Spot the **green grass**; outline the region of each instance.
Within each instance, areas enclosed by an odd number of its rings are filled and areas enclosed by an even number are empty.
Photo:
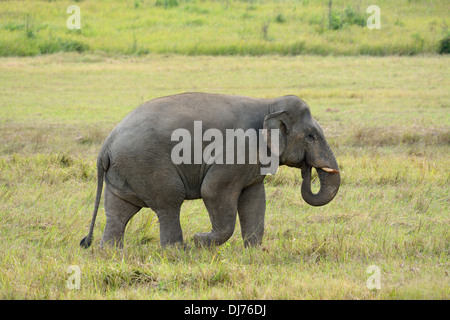
[[[35,57],[0,59],[0,248],[0,299],[7,299],[279,299],[449,299],[449,214],[450,80],[449,57],[288,57],[278,56],[250,57],[191,57],[172,55],[154,55],[134,57],[68,53]],[[266,179],[267,204],[266,230],[262,248],[244,249],[238,225],[234,235],[225,245],[211,250],[196,248],[192,240],[194,233],[210,230],[210,223],[202,201],[186,201],[182,208],[182,227],[190,250],[184,251],[177,248],[160,249],[157,216],[148,208],[137,214],[127,227],[124,251],[100,250],[99,243],[105,222],[103,205],[97,219],[93,246],[85,251],[77,244],[87,232],[94,203],[96,180],[95,160],[101,144],[108,133],[128,112],[141,103],[152,98],[185,91],[203,91],[266,97],[294,94],[306,100],[325,132],[341,167],[342,186],[335,200],[325,207],[309,207],[300,196],[301,172],[283,166],[277,174]],[[366,270],[372,264],[381,268],[381,290],[368,290]],[[66,284],[71,264],[81,268],[81,289],[69,290]]]
[[[216,1],[186,0],[136,0],[132,1],[87,0],[76,2],[81,11],[81,30],[70,30],[65,26],[70,14],[66,13],[67,8],[73,1],[12,1],[1,1],[0,6],[0,56],[26,56],[64,51],[91,52],[103,51],[109,53],[141,55],[151,53],[176,53],[186,55],[251,55],[255,56],[269,54],[294,55],[302,54],[337,55],[414,55],[424,53],[448,53],[448,33],[449,19],[447,14],[449,7],[447,0],[401,0],[397,1],[379,0],[377,4],[381,11],[381,30],[370,30],[365,26],[369,15],[366,11],[368,6],[374,4],[368,0],[349,1],[345,0],[334,0],[330,16],[328,6],[329,0],[313,1],[280,0]]]

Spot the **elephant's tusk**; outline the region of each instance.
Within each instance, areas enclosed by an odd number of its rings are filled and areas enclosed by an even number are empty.
[[[323,167],[325,168],[320,168],[323,170],[329,173],[339,173],[339,170],[329,168]]]

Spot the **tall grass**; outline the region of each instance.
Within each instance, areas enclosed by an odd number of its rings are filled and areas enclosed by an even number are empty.
[[[376,3],[381,8],[381,30],[369,30],[365,25],[369,15],[366,10],[372,3],[367,0],[354,1],[334,0],[330,16],[328,1],[262,1],[211,1],[189,0],[165,1],[155,0],[129,1],[86,1],[76,3],[81,9],[81,30],[68,30],[65,23],[69,16],[65,11],[71,3],[67,1],[24,1],[19,4],[13,1],[0,2],[0,56],[26,56],[65,51],[92,52],[99,51],[122,54],[175,53],[187,55],[258,55],[273,54],[292,55],[307,54],[330,55],[413,55],[423,53],[446,53],[444,43],[448,33],[448,5],[445,0],[433,1],[391,1],[381,0]]]

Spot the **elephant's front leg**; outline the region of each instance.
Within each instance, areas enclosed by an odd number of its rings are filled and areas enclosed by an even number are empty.
[[[266,204],[264,184],[262,182],[248,187],[243,190],[239,198],[238,205],[238,211],[242,235],[245,247],[250,246],[260,245],[262,241],[264,230],[264,226],[265,208]]]
[[[210,175],[204,179],[201,190],[203,199],[209,215],[212,226],[212,230],[208,233],[198,233],[194,235],[194,241],[197,245],[206,246],[220,245],[226,242],[232,235],[235,228],[238,200],[241,190],[242,189],[236,186],[231,186],[222,180],[219,175]]]
[[[198,233],[194,235],[194,240],[197,245],[205,246],[210,247],[208,246],[220,245],[226,242],[232,235],[235,228],[237,208],[237,195],[234,199],[224,199],[220,197],[203,199],[209,215],[212,226],[211,232],[207,233]]]

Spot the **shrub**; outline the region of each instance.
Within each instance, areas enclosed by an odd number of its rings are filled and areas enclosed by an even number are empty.
[[[56,39],[52,38],[50,39],[41,41],[38,45],[39,51],[42,54],[49,54],[58,52],[63,51],[67,52],[71,52],[75,51],[80,53],[89,50],[89,46],[82,42],[76,40],[56,38]]]
[[[366,18],[364,14],[357,11],[351,6],[345,8],[343,12],[340,14],[333,11],[329,12],[329,29],[336,30],[341,29],[345,25],[357,25],[363,27],[366,25]]]
[[[157,0],[155,4],[155,6],[163,6],[165,8],[175,7],[179,5],[178,0]]]
[[[342,21],[341,16],[335,13],[336,12],[331,12],[330,16],[329,17],[329,29],[333,30],[337,30],[342,28],[343,24]]]
[[[347,7],[344,11],[343,17],[344,23],[361,26],[364,27],[366,24],[366,19],[364,15],[356,11],[351,7]]]
[[[276,16],[275,21],[275,22],[280,23],[285,23],[286,21],[286,19],[283,14],[280,13]]]
[[[446,34],[446,36],[440,40],[439,45],[438,53],[441,54],[449,54],[450,52],[450,32]]]

